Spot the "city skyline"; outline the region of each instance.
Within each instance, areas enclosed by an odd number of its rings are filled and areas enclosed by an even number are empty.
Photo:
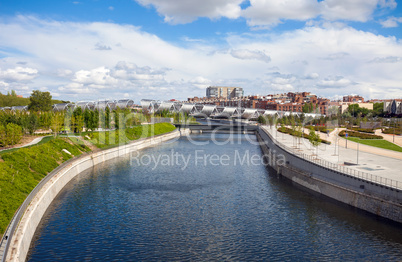
[[[162,0],[82,1],[37,1],[8,0],[0,2],[0,89],[3,94],[15,90],[26,98],[35,89],[51,92],[54,98],[74,101],[101,98],[130,98],[138,101],[144,98],[160,99],[173,98],[184,100],[188,97],[204,96],[206,86],[236,86],[244,88],[244,95],[249,95],[308,91],[332,99],[341,99],[343,95],[358,94],[368,99],[402,97],[402,46],[400,25],[402,21],[401,3],[391,0],[354,1],[350,3],[329,0],[319,1],[300,0],[295,2],[223,0],[215,1],[179,1],[171,2]]]

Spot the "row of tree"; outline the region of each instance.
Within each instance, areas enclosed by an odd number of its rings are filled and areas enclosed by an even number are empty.
[[[15,112],[9,111],[0,111],[0,135],[3,139],[0,139],[0,144],[2,147],[19,143],[23,134],[32,134],[36,131],[48,132],[50,129],[55,136],[61,132],[71,132],[80,133],[83,131],[94,131],[98,128],[107,129],[122,129],[126,127],[137,125],[144,121],[147,121],[147,118],[141,114],[133,114],[130,109],[122,109],[118,108],[112,111],[108,108],[104,110],[82,110],[79,106],[74,110],[70,110],[58,112],[48,111],[19,111]],[[19,139],[15,139],[14,135],[18,135]]]
[[[48,111],[52,109],[52,104],[63,103],[67,101],[60,100],[53,100],[51,94],[48,92],[43,92],[38,90],[34,90],[29,98],[24,98],[16,94],[17,93],[13,90],[5,94],[0,93],[0,107],[24,106],[28,106],[31,111]]]

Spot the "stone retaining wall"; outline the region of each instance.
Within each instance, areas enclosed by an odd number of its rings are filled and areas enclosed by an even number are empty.
[[[25,261],[34,234],[45,212],[55,198],[68,182],[80,173],[102,162],[128,154],[128,153],[159,144],[165,141],[180,137],[183,134],[187,134],[188,130],[183,130],[180,132],[176,130],[167,134],[161,135],[154,137],[144,139],[140,141],[135,141],[129,144],[83,156],[69,163],[61,169],[47,175],[52,176],[49,181],[45,184],[33,198],[25,211],[13,236],[9,241],[12,241],[7,254],[7,261]]]
[[[401,191],[357,178],[316,164],[316,163],[301,158],[287,151],[276,144],[273,137],[268,134],[261,128],[257,131],[257,137],[261,145],[261,148],[265,155],[270,166],[281,175],[302,186],[311,190],[322,194],[336,200],[391,220],[402,223],[402,195]],[[279,163],[280,155],[284,157],[285,163]]]

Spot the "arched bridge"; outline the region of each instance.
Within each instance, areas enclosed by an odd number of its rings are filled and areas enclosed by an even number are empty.
[[[267,116],[269,115],[281,117],[286,116],[292,114],[296,115],[300,115],[302,113],[296,112],[281,111],[271,110],[255,109],[251,108],[231,107],[226,107],[208,104],[186,103],[175,101],[161,101],[155,100],[143,99],[141,101],[141,105],[144,111],[147,111],[151,113],[161,113],[165,111],[173,113],[186,113],[197,118],[204,118],[227,119],[232,118],[253,119],[257,119],[260,115]],[[307,117],[319,117],[322,115],[320,114],[309,113],[304,115]]]

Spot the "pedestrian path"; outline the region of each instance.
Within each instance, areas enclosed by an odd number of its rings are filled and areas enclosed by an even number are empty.
[[[321,132],[316,132],[319,134],[320,138],[329,141],[334,145],[346,148],[346,144],[348,148],[348,149],[359,150],[359,152],[364,152],[383,156],[388,157],[394,158],[402,160],[402,153],[400,152],[380,148],[366,145],[359,143],[354,142],[349,140],[346,143],[346,139],[338,136],[339,132],[345,129],[343,128],[337,128],[328,135]],[[308,134],[309,130],[305,129],[305,133]]]
[[[1,149],[0,151],[8,150],[13,149],[26,147],[31,146],[37,144],[41,141],[42,141],[43,138],[47,137],[49,136],[42,136],[42,137],[38,137],[34,139],[30,142],[26,144],[19,146],[11,148]]]
[[[350,146],[349,140],[348,143],[348,149],[338,145],[342,143],[333,143],[330,145],[322,144],[315,149],[307,139],[300,139],[300,144],[294,136],[278,132],[273,128],[266,126],[262,127],[274,138],[295,153],[301,153],[306,155],[312,159],[319,159],[330,162],[336,167],[343,166],[349,169],[367,173],[386,179],[391,179],[398,182],[399,187],[402,187],[402,153],[395,152],[397,157],[393,158],[384,155],[376,154],[376,148],[370,152],[359,151]],[[324,138],[324,139],[329,140],[332,138]],[[363,145],[359,145],[361,148]]]

